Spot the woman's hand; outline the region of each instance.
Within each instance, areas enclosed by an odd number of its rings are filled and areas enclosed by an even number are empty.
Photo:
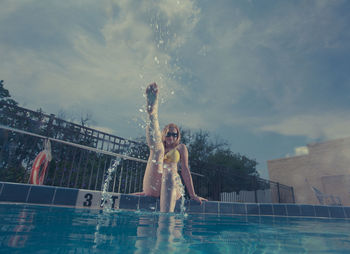
[[[196,195],[195,195],[190,198],[200,203],[201,205],[202,203],[202,201],[209,201],[207,199],[200,197]]]
[[[146,89],[146,98],[147,100],[146,109],[149,114],[155,113],[157,111],[158,97],[158,87],[156,83],[151,83],[153,84],[149,84]]]

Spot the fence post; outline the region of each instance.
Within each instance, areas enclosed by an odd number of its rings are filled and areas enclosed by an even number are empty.
[[[255,201],[255,203],[258,203],[257,192],[256,188],[254,191]]]
[[[291,188],[292,196],[293,203],[295,203],[294,189],[293,187],[289,187]]]
[[[46,136],[50,137],[52,133],[51,132],[53,127],[53,123],[55,116],[54,114],[50,114],[49,119],[46,130]]]
[[[278,199],[278,203],[281,203],[280,192],[280,185],[278,181],[277,183],[277,187]]]

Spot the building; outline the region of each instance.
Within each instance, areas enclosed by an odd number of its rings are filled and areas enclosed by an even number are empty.
[[[318,143],[310,144],[305,147],[305,154],[297,156],[272,160],[268,161],[268,169],[271,181],[276,181],[294,188],[295,199],[296,203],[313,204],[340,204],[350,206],[350,137]]]

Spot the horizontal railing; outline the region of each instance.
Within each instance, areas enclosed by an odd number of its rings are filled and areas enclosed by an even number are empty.
[[[3,181],[25,183],[29,183],[29,178],[35,158],[44,147],[44,140],[50,140],[52,159],[48,165],[43,184],[47,185],[94,190],[102,190],[106,174],[108,169],[112,164],[114,160],[118,158],[120,162],[113,176],[109,191],[123,193],[127,193],[138,192],[142,190],[142,179],[147,161],[142,159],[131,157],[125,154],[121,154],[110,151],[103,151],[103,150],[69,142],[32,133],[5,126],[0,126],[0,180]]]

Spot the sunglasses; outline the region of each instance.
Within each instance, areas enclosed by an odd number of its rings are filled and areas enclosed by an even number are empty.
[[[177,138],[178,137],[178,133],[176,133],[168,132],[166,135],[166,137],[169,137],[174,136],[172,137]]]

